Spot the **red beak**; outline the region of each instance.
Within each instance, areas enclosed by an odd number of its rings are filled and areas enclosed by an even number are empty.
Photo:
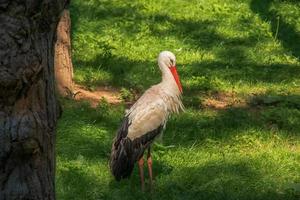
[[[176,66],[171,66],[173,67],[169,67],[170,70],[173,76],[180,91],[182,94],[182,86],[180,81],[179,76],[176,69]]]

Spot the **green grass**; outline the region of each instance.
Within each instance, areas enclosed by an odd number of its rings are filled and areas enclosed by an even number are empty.
[[[300,23],[300,3],[295,0],[198,0],[148,1],[144,0],[126,1],[73,0],[71,4],[73,59],[75,70],[75,81],[91,88],[105,85],[109,85],[122,89],[124,98],[131,98],[130,91],[141,93],[151,85],[160,81],[160,74],[156,62],[156,57],[161,50],[171,50],[176,54],[178,69],[184,88],[184,101],[187,111],[170,119],[161,144],[154,145],[153,153],[154,161],[155,188],[153,193],[141,193],[137,168],[129,180],[115,182],[108,169],[108,159],[112,140],[122,118],[125,108],[124,104],[113,106],[103,103],[96,109],[90,107],[84,102],[79,103],[69,100],[62,100],[64,112],[59,122],[57,137],[57,172],[56,187],[58,199],[66,200],[99,199],[226,199],[296,200],[300,198]],[[202,103],[204,99],[217,93],[229,93],[248,103],[239,107],[229,107],[225,109],[214,109],[203,107]]]

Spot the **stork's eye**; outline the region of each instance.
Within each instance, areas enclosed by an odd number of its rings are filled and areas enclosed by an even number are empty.
[[[174,65],[174,60],[172,59],[170,59],[172,65]]]

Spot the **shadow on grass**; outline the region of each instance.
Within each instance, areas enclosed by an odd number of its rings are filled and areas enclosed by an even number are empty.
[[[179,67],[179,72],[184,82],[192,78],[192,76],[204,76],[209,79],[220,79],[222,83],[225,80],[233,85],[240,83],[258,84],[259,83],[290,83],[297,79],[300,72],[299,65],[269,64],[262,65],[256,63],[248,57],[247,50],[254,47],[259,42],[256,33],[252,33],[247,37],[236,37],[234,38],[226,37],[217,33],[218,21],[209,20],[201,21],[197,21],[177,19],[159,13],[151,15],[141,14],[138,9],[140,5],[136,4],[132,5],[126,4],[121,7],[103,2],[105,3],[94,5],[83,4],[79,6],[73,6],[74,12],[74,22],[75,26],[79,17],[83,19],[94,21],[97,20],[104,22],[108,18],[110,23],[118,23],[123,20],[128,22],[120,28],[121,32],[129,37],[134,36],[141,31],[136,24],[147,23],[151,34],[159,37],[170,36],[174,36],[190,45],[192,49],[201,49],[210,50],[215,47],[222,46],[219,50],[215,51],[216,57],[215,61],[210,62],[206,61],[201,61],[194,63],[184,63],[184,68]],[[125,57],[113,55],[111,52],[114,47],[104,44],[104,52],[95,55],[93,59],[86,61],[75,59],[76,65],[81,66],[82,69],[93,68],[93,72],[97,73],[97,68],[105,71],[112,76],[108,84],[118,87],[126,87],[135,89],[138,91],[143,91],[151,85],[160,81],[160,74],[156,62],[131,60]],[[298,52],[300,45],[296,42],[299,38],[297,32],[291,30],[287,33],[283,32],[279,32],[278,37],[282,39],[283,43],[291,49],[294,53]],[[269,7],[271,0],[260,2],[254,0],[251,4],[251,8],[261,14],[261,16],[267,17],[270,13],[266,11],[265,7]],[[199,90],[218,90],[217,86],[206,82],[206,86],[198,85],[195,88]],[[170,28],[166,30],[160,30],[157,24],[162,24],[165,23],[170,24]],[[87,77],[83,83],[89,85],[98,84],[96,79],[94,83],[90,83],[91,79]],[[281,31],[284,31],[287,25],[282,22],[282,27]],[[190,88],[186,88],[188,96]],[[76,26],[72,29],[76,31]],[[94,29],[90,31],[96,32]],[[135,23],[130,23],[134,20]]]
[[[65,170],[60,171],[59,185],[62,185],[59,189],[59,197],[66,200],[69,199],[75,200],[86,199],[243,199],[247,196],[247,199],[268,200],[291,199],[297,199],[295,191],[287,190],[281,185],[276,182],[269,181],[267,177],[272,173],[264,173],[260,168],[264,164],[259,161],[247,158],[236,161],[232,161],[224,159],[202,163],[197,167],[180,167],[173,170],[165,171],[164,163],[154,162],[154,168],[155,176],[154,189],[152,193],[149,190],[148,177],[146,173],[146,184],[147,192],[143,193],[140,189],[140,184],[137,170],[134,171],[131,178],[117,182],[107,176],[105,179],[96,178],[92,176],[82,168],[82,169],[76,167],[70,166]],[[106,170],[101,173],[108,174]],[[268,163],[272,165],[275,163]]]
[[[108,72],[111,76],[110,85],[117,87],[124,87],[133,88],[139,91],[144,90],[154,84],[158,83],[160,80],[160,73],[156,63],[145,61],[135,61],[129,60],[124,57],[118,57],[112,56],[108,59],[103,59],[103,54],[98,54],[93,60],[85,62],[83,61],[78,61],[79,66],[95,66],[95,68],[100,65],[98,64],[104,61],[102,60],[106,60],[107,64],[106,65],[102,65],[100,69]]]
[[[216,77],[227,80],[235,84],[240,81],[247,83],[282,83],[280,82],[289,83],[295,81],[300,73],[300,69],[299,65],[283,64],[265,64],[267,65],[252,63],[244,62],[242,67],[239,65],[232,64],[229,62],[210,62],[188,63],[184,64],[185,68],[181,73],[183,78],[188,77],[195,76],[199,76]],[[223,60],[226,60],[225,56]]]
[[[164,199],[171,199],[175,196],[179,199],[255,199],[260,200],[291,199],[295,199],[296,197],[295,193],[283,192],[278,192],[278,189],[282,186],[275,182],[267,182],[263,179],[269,175],[268,173],[264,174],[260,170],[255,168],[254,166],[259,166],[262,164],[252,159],[242,159],[234,162],[224,160],[220,160],[206,163],[198,167],[191,167],[181,168],[170,177],[166,176],[166,180],[163,181],[163,185],[159,185],[163,188],[159,188],[160,194],[159,194]]]
[[[218,161],[206,163],[198,167],[180,167],[172,171],[172,173],[160,173],[158,169],[154,169],[154,173],[159,173],[155,175],[154,191],[151,194],[149,191],[145,193],[140,193],[139,182],[135,182],[138,186],[135,185],[132,190],[128,188],[128,182],[122,183],[123,182],[117,183],[114,181],[110,183],[110,191],[118,190],[129,191],[124,197],[126,199],[130,197],[133,199],[138,199],[143,198],[147,199],[151,198],[156,199],[216,199],[220,198],[223,199],[233,199],[234,195],[238,196],[242,194],[234,194],[234,192],[242,190],[250,190],[254,188],[249,187],[249,182],[259,181],[260,176],[257,171],[253,170],[249,164],[249,160],[246,164],[244,161],[233,163],[229,163]],[[106,197],[109,199],[113,199],[113,192]],[[244,179],[243,184],[238,182]],[[150,188],[147,183],[147,188]]]
[[[112,21],[116,19],[122,19],[130,17],[130,15],[139,13],[138,12],[138,5],[132,5],[128,1],[128,3],[124,2],[124,6],[120,6],[115,3],[108,2],[102,1],[95,1],[85,2],[75,1],[71,4],[70,8],[70,12],[72,20],[72,32],[75,32],[79,30],[80,20],[91,21],[102,21],[106,19],[110,19]],[[137,17],[141,17],[140,15]],[[97,30],[93,30],[91,31],[95,31]]]
[[[150,30],[150,34],[160,37],[171,36],[176,36],[179,40],[183,40],[188,43],[194,48],[210,49],[216,46],[223,45],[228,45],[235,46],[233,45],[253,47],[258,42],[256,33],[252,33],[248,38],[226,38],[215,31],[219,24],[219,22],[214,19],[201,21],[197,21],[180,19],[175,19],[166,14],[159,13],[151,14],[141,13],[140,11],[143,6],[137,3],[133,4],[129,3],[123,3],[122,6],[105,2],[94,3],[94,4],[83,3],[79,5],[75,4],[71,6],[71,13],[73,13],[72,18],[74,25],[72,29],[75,32],[79,30],[77,26],[79,19],[89,21],[101,21],[105,24],[105,20],[109,20],[109,24],[124,22],[128,22],[129,23],[120,24],[120,31],[129,37],[136,37],[136,34],[141,32],[139,24],[146,23]],[[164,24],[169,24],[169,28],[163,30],[158,26]],[[247,26],[248,22],[243,25]],[[89,30],[94,32],[97,30]]]
[[[287,137],[294,136],[299,134],[300,126],[299,122],[300,120],[300,95],[292,95],[261,94],[249,98],[246,104],[239,107],[228,107],[224,109],[193,111],[189,110],[181,115],[172,117],[168,122],[166,131],[164,134],[164,141],[166,145],[178,145],[187,147],[196,142],[205,141],[207,138],[217,140],[231,140],[231,138],[252,129],[261,130],[271,133],[271,129],[275,127],[278,133],[282,134]],[[86,104],[71,102],[63,104],[70,104],[71,108],[66,108],[63,114],[63,118],[60,122],[58,137],[60,147],[57,151],[64,153],[63,157],[70,159],[76,159],[80,154],[89,159],[108,159],[111,146],[111,142],[120,123],[124,112],[124,107],[120,106],[104,108],[91,108]],[[75,153],[73,149],[77,149]]]
[[[148,193],[144,194],[140,192],[140,185],[137,167],[134,171],[130,179],[119,182],[114,181],[110,174],[108,165],[111,143],[123,115],[124,108],[120,106],[108,107],[107,110],[100,108],[91,108],[86,104],[69,101],[64,102],[64,112],[59,124],[57,136],[57,154],[61,163],[58,174],[59,196],[63,199],[119,199],[145,199],[154,198],[171,199],[175,198],[182,199],[197,197],[204,199],[238,199],[244,196],[251,197],[255,199],[293,199],[293,193],[277,193],[276,184],[265,180],[259,169],[260,164],[255,164],[255,160],[243,160],[233,162],[218,159],[207,163],[199,162],[200,167],[183,167],[175,168],[160,159],[154,159],[154,172],[156,179],[154,194]],[[276,125],[278,130],[276,132],[287,137],[298,134],[300,116],[298,100],[300,96],[281,96],[282,102],[276,101],[276,107],[272,104],[260,105],[266,108],[260,112],[253,112],[250,107],[238,108],[230,108],[216,111],[212,113],[206,111],[198,112],[189,112],[173,118],[168,123],[167,130],[164,134],[164,144],[169,145],[175,145],[175,152],[178,147],[190,148],[196,142],[200,142],[209,139],[225,142],[247,130],[269,130],[269,124]],[[90,163],[102,165],[92,170],[103,170],[100,175],[96,172],[97,178],[90,174]],[[154,148],[154,157],[159,157],[165,152],[160,152],[159,148]],[[253,104],[261,101],[251,100]],[[266,98],[263,96],[255,98]]]
[[[97,179],[91,175],[85,170],[80,167],[76,167],[71,164],[66,167],[65,165],[63,169],[58,170],[57,176],[60,177],[56,179],[56,182],[59,187],[57,187],[57,198],[59,199],[68,200],[72,200],[95,199],[105,199],[105,195],[103,189],[103,184]]]
[[[108,160],[110,152],[111,142],[117,127],[120,122],[123,111],[123,106],[111,110],[112,114],[105,108],[102,109],[98,108],[97,109],[91,108],[87,102],[80,102],[80,103],[68,100],[64,100],[63,103],[64,110],[62,118],[59,122],[58,127],[57,139],[59,148],[57,148],[58,155],[69,160],[75,160],[82,155],[85,159],[92,160]]]
[[[282,44],[284,48],[285,48],[292,53],[292,55],[300,59],[300,34],[293,25],[290,24],[285,21],[283,16],[280,16],[274,9],[270,9],[272,3],[275,3],[275,0],[252,0],[250,4],[250,7],[253,12],[259,14],[259,15],[263,21],[264,20],[268,22],[270,22],[271,28],[272,33],[274,38],[279,40]],[[294,0],[295,1],[291,0],[290,1],[286,1],[284,2],[294,3],[298,3],[298,1]]]
[[[265,134],[261,137],[267,137],[271,135],[275,132],[285,137],[299,136],[300,124],[298,123],[300,120],[300,95],[281,95],[264,94],[254,96],[248,100],[247,104],[241,107],[230,107],[223,109],[215,110],[189,111],[178,116],[172,117],[167,124],[167,128],[162,139],[166,145],[173,145],[185,147],[189,147],[196,142],[201,143],[207,139],[229,141],[236,136],[242,134],[248,134],[247,130],[256,130]],[[94,109],[85,104],[72,102],[68,102],[72,107],[66,108],[63,117],[59,124],[58,141],[58,153],[61,157],[72,160],[77,159],[78,156],[82,156],[89,160],[100,160],[107,161],[109,157],[112,140],[123,116],[124,110],[124,106],[118,106],[105,109],[101,108]]]
[[[108,185],[110,191],[122,191],[123,193],[124,194],[120,195],[126,199],[139,199],[144,197],[145,199],[145,194],[141,192],[141,186],[139,173],[137,164],[136,163],[134,170],[131,175],[129,179],[124,179],[118,182],[112,178]],[[159,161],[155,159],[153,161],[153,172],[154,180],[159,177],[163,177],[167,176],[171,174],[173,170],[173,167],[166,164],[168,163],[161,161]],[[145,164],[144,169],[145,180],[147,193],[149,194],[150,190],[149,176],[148,171],[147,164]],[[119,197],[113,193],[115,192],[110,192],[106,195],[108,199],[114,199]],[[146,193],[146,197],[150,197],[147,195]]]
[[[130,38],[131,36],[135,37],[141,31],[138,25],[145,23],[149,26],[150,35],[161,37],[170,37],[174,36],[190,45],[192,50],[201,49],[210,50],[216,47],[222,46],[221,50],[216,51],[217,61],[211,62],[199,61],[199,63],[184,63],[185,69],[179,67],[179,73],[187,79],[194,75],[199,75],[204,74],[209,77],[224,77],[234,83],[238,81],[247,82],[251,81],[260,82],[268,81],[275,82],[280,82],[277,78],[285,70],[294,75],[300,71],[293,66],[286,67],[280,66],[275,64],[261,67],[251,61],[245,52],[246,50],[255,46],[258,42],[256,33],[252,33],[247,37],[236,37],[232,38],[221,35],[216,31],[219,22],[214,20],[196,21],[191,20],[175,19],[165,14],[160,13],[147,15],[139,13],[139,4],[125,4],[121,7],[116,5],[103,2],[96,5],[81,4],[73,7],[74,11],[74,22],[75,26],[79,18],[87,20],[113,24],[123,21],[129,23],[124,23],[120,28],[121,33]],[[101,69],[109,73],[112,77],[110,84],[120,87],[129,87],[140,90],[145,90],[149,85],[159,82],[159,71],[156,62],[130,60],[124,57],[113,55],[107,56],[107,54],[99,53],[90,61],[75,60],[76,63],[83,68],[92,68],[97,69],[101,65]],[[159,24],[169,24],[170,28],[161,30]],[[260,74],[270,73],[267,79],[265,75],[260,79]],[[90,30],[101,35],[101,31]],[[114,47],[108,46],[107,48],[109,52]],[[74,26],[73,31],[78,31]],[[99,29],[103,25],[100,23]],[[108,22],[104,21],[109,18]]]
[[[236,56],[244,57],[240,50],[232,49],[222,53],[224,61],[215,61],[209,62],[205,61],[194,63],[186,63],[178,67],[178,70],[182,80],[184,89],[184,96],[188,98],[193,97],[194,92],[218,91],[220,86],[224,82],[231,85],[246,84],[250,85],[263,83],[264,84],[290,84],[298,80],[298,76],[300,73],[299,65],[283,64],[258,64],[249,62],[235,63],[240,61],[232,59],[231,53]],[[109,84],[118,87],[134,88],[138,93],[142,92],[151,86],[160,82],[160,72],[156,62],[142,61],[133,61],[123,57],[117,57],[113,56],[106,62],[109,64],[101,66],[101,70],[108,72],[111,76]],[[82,66],[98,66],[99,62],[103,57],[100,53],[95,59],[87,62],[81,61],[77,62]],[[95,80],[87,77],[83,83],[86,85],[93,85]],[[189,85],[189,81],[193,81],[193,85]]]
[[[250,98],[246,104],[239,107],[228,107],[224,109],[217,109],[215,110],[205,109],[199,112],[191,112],[189,111],[173,118],[168,122],[166,132],[164,135],[164,143],[167,145],[177,145],[185,147],[190,147],[196,143],[202,143],[208,139],[219,140],[224,142],[232,140],[235,136],[247,134],[255,134],[259,132],[262,138],[267,138],[271,136],[275,133],[281,135],[281,137],[299,137],[300,123],[300,95],[279,95],[261,94]]]
[[[164,194],[165,199],[171,199],[173,195],[180,198],[177,199],[236,199],[233,197],[241,195],[233,191],[235,190],[241,192],[244,190],[250,189],[250,185],[249,182],[253,182],[255,180],[259,181],[260,175],[249,166],[249,163],[242,162],[236,163],[228,163],[220,161],[210,162],[198,167],[190,167],[182,168],[175,173],[177,178],[173,179],[169,179],[169,177],[165,177],[168,179],[164,182],[163,188],[159,188],[162,190],[169,191]],[[186,188],[190,188],[187,192]]]

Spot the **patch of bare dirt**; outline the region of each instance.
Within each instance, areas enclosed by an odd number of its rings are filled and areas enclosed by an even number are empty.
[[[204,100],[202,103],[202,106],[208,108],[216,109],[218,110],[225,109],[231,107],[245,107],[247,103],[246,102],[246,101],[237,97],[235,93],[216,92],[210,95],[206,98]]]
[[[85,87],[77,84],[75,84],[74,89],[74,99],[77,100],[84,100],[89,101],[92,107],[96,107],[100,102],[103,97],[108,103],[113,104],[117,104],[121,103],[120,95],[118,90],[114,88],[110,87],[98,87],[94,90],[93,91],[89,90]]]

